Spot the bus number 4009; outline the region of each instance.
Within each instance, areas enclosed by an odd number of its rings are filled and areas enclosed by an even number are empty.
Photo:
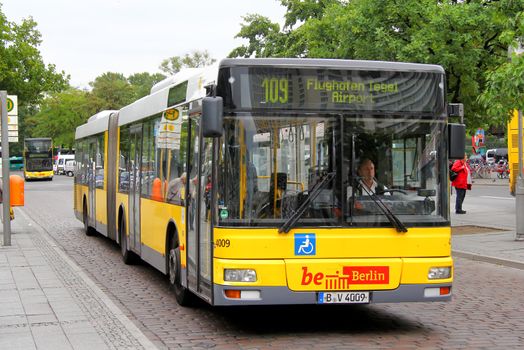
[[[230,247],[230,240],[228,239],[217,239],[215,242],[215,247],[223,247],[227,248]]]
[[[262,86],[265,91],[265,103],[288,103],[288,80],[284,78],[279,79],[277,78],[265,78],[262,82]]]

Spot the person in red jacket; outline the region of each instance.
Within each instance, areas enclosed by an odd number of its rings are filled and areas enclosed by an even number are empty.
[[[458,174],[454,181],[452,182],[452,186],[455,187],[456,193],[456,199],[455,210],[456,214],[466,214],[466,211],[462,210],[462,205],[466,194],[466,190],[471,190],[471,185],[472,181],[471,174],[471,170],[467,162],[467,155],[465,155],[463,160],[456,160],[450,169]]]

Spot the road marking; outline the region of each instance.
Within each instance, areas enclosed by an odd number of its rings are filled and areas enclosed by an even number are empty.
[[[515,200],[515,198],[511,197],[505,197],[489,196],[480,196],[478,197],[485,198],[495,199],[508,200]]]

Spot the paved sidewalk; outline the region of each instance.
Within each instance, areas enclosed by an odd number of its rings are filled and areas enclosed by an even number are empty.
[[[146,337],[69,257],[61,250],[47,233],[27,216],[21,208],[15,208],[16,219],[11,222],[11,246],[3,247],[3,227],[0,223],[0,349],[123,349],[157,349]]]
[[[475,203],[467,201],[468,215],[457,215],[452,211],[451,216],[452,226],[481,226],[485,232],[487,228],[493,228],[493,232],[478,233],[463,235],[453,235],[452,240],[453,255],[517,268],[524,269],[524,241],[516,241],[516,223],[515,212],[508,212],[503,209],[498,209],[495,204],[489,213],[483,212],[477,208]],[[478,185],[506,186],[509,190],[509,179],[503,179],[493,178],[491,179],[474,179],[473,186]],[[453,194],[450,202],[453,207],[455,202],[455,198]],[[470,199],[466,196],[466,200]]]

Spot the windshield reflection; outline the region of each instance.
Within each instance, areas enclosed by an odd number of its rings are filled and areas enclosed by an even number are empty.
[[[219,225],[281,227],[291,218],[297,222],[288,226],[385,226],[402,227],[406,225],[430,224],[439,225],[447,221],[445,187],[439,182],[445,175],[445,158],[439,159],[438,154],[445,154],[443,139],[444,122],[408,118],[373,118],[362,116],[319,115],[312,117],[255,116],[250,115],[226,118],[224,136],[220,139],[217,184],[218,203],[217,214]],[[357,187],[363,177],[358,170],[359,163],[368,158],[374,163],[376,172],[373,176],[380,189],[372,198]],[[332,177],[321,188],[315,189],[328,174]]]

